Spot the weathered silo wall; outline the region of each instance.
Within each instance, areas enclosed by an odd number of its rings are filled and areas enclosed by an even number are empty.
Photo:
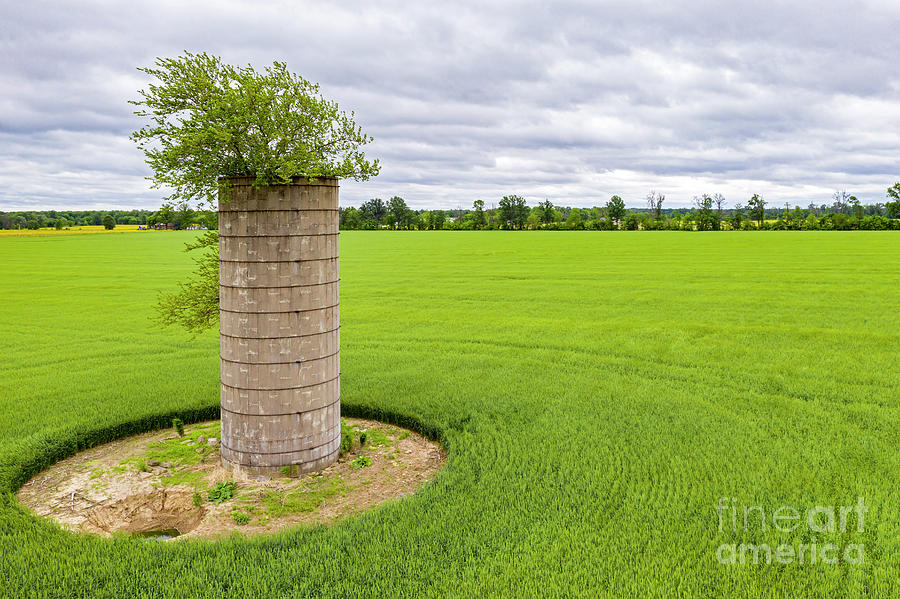
[[[222,463],[252,473],[276,473],[286,468],[294,475],[322,469],[337,459],[340,440],[338,229],[338,180],[297,178],[292,184],[252,188],[253,178],[228,178],[228,201],[219,201]]]

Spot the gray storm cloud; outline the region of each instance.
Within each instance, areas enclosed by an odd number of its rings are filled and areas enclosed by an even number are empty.
[[[407,3],[387,2],[372,4],[197,2],[16,4],[4,8],[0,74],[0,208],[158,207],[164,192],[150,189],[142,156],[127,137],[139,125],[127,101],[149,82],[135,67],[187,50],[212,52],[231,62],[262,66],[278,59],[322,86],[323,93],[356,114],[365,131],[376,138],[370,153],[383,159],[383,175],[366,183],[344,182],[341,204],[356,205],[371,197],[403,196],[411,206],[455,208],[481,198],[489,204],[510,193],[577,206],[602,204],[615,192],[637,207],[651,188],[667,194],[669,207],[688,205],[693,194],[721,192],[734,204],[760,192],[774,203],[827,203],[833,190],[843,187],[868,202],[883,201],[885,188],[900,179],[897,156],[900,145],[900,40],[893,30],[900,19],[900,4],[892,1],[795,3],[773,2]]]

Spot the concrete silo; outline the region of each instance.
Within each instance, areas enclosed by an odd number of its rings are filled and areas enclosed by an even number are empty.
[[[253,188],[253,178],[231,177],[223,180],[229,188],[227,201],[219,201],[219,218],[222,459],[225,466],[256,474],[287,472],[294,475],[323,469],[337,459],[340,441],[338,213],[338,180],[331,178],[314,179],[297,178],[289,184]]]

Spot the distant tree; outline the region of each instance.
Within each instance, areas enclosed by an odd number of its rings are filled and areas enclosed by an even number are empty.
[[[363,220],[361,212],[353,207],[340,210],[339,221],[339,228],[346,230],[353,230],[361,228]]]
[[[26,225],[29,230],[36,230],[40,228],[40,224],[37,219],[32,218],[32,219],[27,220],[27,224]]]
[[[833,208],[835,213],[843,214],[848,206],[848,202],[850,197],[845,190],[838,190],[833,193]]]
[[[704,231],[716,230],[720,229],[718,216],[713,210],[713,204],[714,200],[706,194],[694,197],[694,203],[696,207],[695,220],[697,224],[697,230]]]
[[[617,195],[613,195],[607,203],[606,208],[608,217],[614,221],[618,226],[625,214],[626,210],[625,204],[621,197]]]
[[[391,227],[408,228],[410,219],[410,211],[404,199],[398,196],[394,196],[388,200],[387,207],[389,224]]]
[[[486,216],[484,210],[484,203],[481,199],[473,201],[473,206],[472,221],[475,229],[482,229],[486,224]]]
[[[196,214],[187,201],[181,201],[174,209],[172,214],[173,218],[173,222],[176,230],[181,230],[194,223]]]
[[[106,230],[110,230],[114,229],[116,225],[116,221],[114,217],[110,214],[106,214],[102,219],[102,224]]]
[[[446,213],[442,210],[436,210],[431,212],[431,229],[436,230],[443,230],[446,218]]]
[[[721,193],[716,193],[713,197],[713,202],[716,206],[716,212],[718,221],[722,220],[723,213],[723,209],[725,202],[725,198]]]
[[[149,225],[163,225],[164,227],[170,225],[170,224],[174,226],[175,216],[174,210],[172,208],[169,204],[165,204],[147,220]]]
[[[544,201],[539,203],[538,207],[540,211],[540,220],[543,224],[554,222],[554,214],[555,212],[553,204],[547,199]]]
[[[632,231],[640,229],[640,219],[636,213],[628,211],[624,219],[624,229]]]
[[[885,203],[885,207],[886,211],[888,217],[894,219],[900,219],[900,200]]]
[[[380,225],[387,212],[387,206],[381,198],[373,198],[362,204],[360,210],[363,214],[364,218],[368,219],[372,219],[375,223]]]
[[[499,217],[502,222],[515,229],[522,229],[528,217],[528,209],[525,199],[516,195],[503,196],[499,203]]]
[[[748,210],[750,217],[756,220],[759,228],[761,228],[765,219],[765,207],[766,203],[761,195],[754,193],[748,203]]]
[[[581,210],[577,208],[572,208],[566,220],[566,228],[571,229],[578,229],[583,228],[583,219]]]
[[[742,227],[744,219],[744,207],[739,202],[735,207],[732,213],[731,221],[731,225],[732,229],[736,230],[740,230]]]
[[[896,200],[900,200],[900,181],[887,189],[887,196],[892,198]]]
[[[816,230],[819,228],[819,224],[818,220],[811,211],[806,218],[800,223],[800,228],[803,230]]]
[[[847,199],[849,205],[852,213],[858,219],[862,218],[863,214],[863,209],[857,197],[851,194]]]
[[[655,220],[661,220],[661,214],[662,204],[665,199],[665,195],[658,193],[652,189],[651,192],[646,197],[651,216]]]
[[[887,216],[892,219],[900,219],[900,181],[887,189],[887,197],[894,199],[894,202],[885,202],[885,208]]]

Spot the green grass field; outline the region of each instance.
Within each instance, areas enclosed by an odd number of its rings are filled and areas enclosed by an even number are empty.
[[[189,421],[213,416],[218,402],[218,349],[214,331],[194,339],[177,330],[161,330],[150,321],[154,298],[192,268],[191,256],[179,251],[194,234],[49,236],[0,240],[0,597],[436,597],[543,596],[666,597],[892,597],[900,594],[900,238],[893,232],[654,233],[353,232],[341,234],[342,399],[345,415],[380,416],[444,439],[451,460],[435,481],[413,496],[326,528],[300,529],[268,538],[162,544],[128,538],[109,540],[64,532],[20,509],[10,492],[43,465],[85,444],[163,425],[177,413]],[[722,496],[766,510],[852,505],[862,496],[868,509],[863,532],[815,532],[805,524],[791,534],[757,528],[720,531],[717,504]],[[719,564],[716,548],[729,543],[865,545],[863,563]]]

